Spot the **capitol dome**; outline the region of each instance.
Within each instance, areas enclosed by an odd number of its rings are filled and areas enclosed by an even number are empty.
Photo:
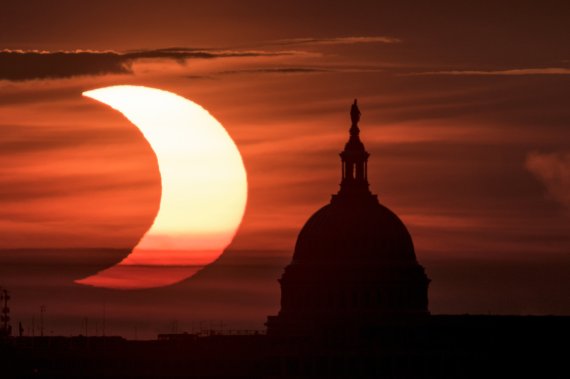
[[[429,315],[427,293],[429,280],[423,268],[417,261],[411,236],[406,227],[397,215],[379,202],[377,196],[370,192],[368,180],[368,161],[369,155],[360,139],[360,113],[355,99],[350,112],[352,124],[349,130],[349,139],[340,155],[342,173],[339,193],[332,196],[331,201],[312,215],[299,233],[291,263],[286,268],[279,282],[281,287],[281,308],[278,315],[267,317],[268,334],[277,336],[316,335],[338,334],[340,330],[348,334],[372,333],[376,328],[387,323],[416,320]]]
[[[300,232],[296,244],[293,259],[293,264],[325,261],[343,263],[353,263],[357,262],[370,263],[414,262],[416,259],[412,239],[406,227],[396,214],[376,201],[371,201],[364,203],[341,202],[337,201],[323,207],[310,217]]]

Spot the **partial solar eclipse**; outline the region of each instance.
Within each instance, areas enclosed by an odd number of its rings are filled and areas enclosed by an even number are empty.
[[[75,281],[81,284],[99,287],[129,289],[157,287],[174,284],[189,277],[218,258],[233,239],[244,213],[247,197],[247,181],[245,168],[239,150],[223,126],[207,111],[199,105],[174,93],[148,87],[123,85],[85,91],[82,95],[99,101],[119,111],[141,131],[156,155],[161,179],[162,191],[159,209],[152,225],[127,257],[117,265],[85,278]]]

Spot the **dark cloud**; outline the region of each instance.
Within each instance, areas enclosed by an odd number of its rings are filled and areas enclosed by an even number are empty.
[[[0,51],[0,80],[19,81],[42,79],[66,78],[78,76],[112,74],[128,74],[132,73],[131,67],[133,62],[140,59],[169,59],[183,63],[188,59],[211,59],[229,57],[248,57],[286,55],[292,53],[284,52],[212,50],[205,50],[182,48],[170,48],[166,49],[144,50],[124,52],[106,51],[38,51],[6,50]]]
[[[19,81],[37,79],[62,78],[85,75],[95,75],[115,73],[120,74],[130,73],[130,66],[131,59],[126,59],[125,56],[114,52],[50,52],[28,51],[2,51],[0,54],[0,79],[15,81]]]
[[[110,74],[132,74],[132,65],[136,60],[151,59],[162,59],[173,60],[181,64],[191,59],[241,58],[302,55],[308,53],[301,51],[283,51],[272,48],[251,50],[246,48],[234,49],[202,49],[179,47],[141,50],[121,51],[78,50],[62,51],[32,50],[0,50],[0,80],[21,81],[40,79],[54,79],[81,76],[92,76]],[[300,38],[274,41],[263,45],[267,47],[276,46],[333,45],[348,45],[368,43],[396,43],[401,41],[397,38],[380,36],[363,36],[359,37],[315,38]],[[328,71],[369,71],[371,68],[344,68],[336,69],[309,67],[276,67],[239,71],[227,71],[222,74],[245,73],[310,73]]]
[[[187,59],[209,59],[229,57],[248,57],[271,56],[275,56],[292,54],[292,52],[280,52],[237,50],[218,50],[200,49],[178,48],[164,48],[166,49],[145,50],[128,52],[121,55],[128,60],[143,59],[171,59],[183,61]]]
[[[378,43],[390,44],[400,42],[398,38],[379,36],[362,36],[356,37],[321,38],[298,38],[274,41],[263,44],[261,48],[257,49],[242,47],[238,49],[219,49],[174,47],[168,48],[122,51],[80,50],[59,51],[39,50],[0,50],[0,80],[15,81],[23,81],[39,79],[55,79],[82,76],[93,76],[109,74],[132,74],[132,64],[138,60],[151,59],[161,59],[172,60],[182,64],[191,59],[241,58],[262,57],[313,55],[317,54],[303,51],[288,51],[276,50],[275,46],[303,46],[346,45]],[[224,71],[219,74],[254,73],[313,73],[329,71],[356,72],[369,71],[378,71],[374,68],[366,67],[270,67],[253,69]],[[204,78],[200,75],[192,78]]]

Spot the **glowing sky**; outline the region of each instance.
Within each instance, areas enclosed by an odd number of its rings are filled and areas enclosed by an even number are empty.
[[[276,279],[291,253],[299,227],[339,188],[339,153],[347,137],[349,105],[356,96],[360,99],[362,139],[371,155],[368,172],[372,191],[406,223],[413,237],[418,256],[433,281],[430,294],[432,312],[569,313],[570,269],[570,128],[570,51],[565,2],[500,4],[480,2],[468,5],[450,1],[412,5],[381,1],[191,2],[166,0],[159,2],[115,2],[33,1],[4,3],[0,20],[0,104],[0,231],[0,248],[132,248],[152,222],[159,203],[160,180],[152,151],[140,133],[125,118],[81,96],[84,90],[118,84],[146,85],[175,92],[204,106],[225,126],[241,151],[249,178],[248,208],[226,261],[230,266],[214,268],[190,283],[159,295],[165,299],[185,298],[207,318],[227,315],[231,305],[240,309],[238,318],[259,326],[278,304]],[[28,274],[26,260],[18,261],[14,263],[4,280],[15,284]],[[21,298],[28,316],[39,303],[29,284]],[[186,304],[174,301],[171,311],[191,320]],[[139,309],[146,300],[122,298],[116,304]],[[249,262],[267,274],[247,275]],[[82,313],[74,308],[65,317]],[[208,294],[196,294],[197,286]]]

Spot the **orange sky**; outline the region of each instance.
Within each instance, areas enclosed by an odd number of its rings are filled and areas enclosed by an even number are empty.
[[[339,156],[349,128],[348,109],[353,98],[360,98],[362,139],[371,155],[369,168],[372,191],[406,223],[413,237],[420,262],[469,261],[482,270],[497,261],[515,266],[529,261],[569,268],[570,118],[570,54],[563,2],[547,6],[460,5],[449,2],[431,6],[367,2],[202,2],[165,1],[154,3],[100,1],[89,5],[64,0],[48,6],[46,2],[28,1],[27,6],[12,3],[0,15],[0,99],[0,232],[0,249],[29,248],[132,248],[153,220],[160,196],[160,180],[152,151],[137,129],[116,112],[81,96],[82,91],[114,84],[146,85],[175,92],[204,106],[225,126],[241,151],[248,174],[249,192],[246,214],[231,249],[284,257],[290,256],[297,233],[305,220],[339,188]],[[447,275],[434,276],[425,266],[434,283],[432,299],[443,299],[456,283]],[[560,298],[528,305],[529,311],[559,313],[570,312]],[[553,276],[544,272],[544,294],[556,283],[569,287],[568,275]],[[467,310],[485,312],[501,308],[499,300],[493,303],[463,303]],[[435,301],[436,311],[456,310],[445,300]],[[473,289],[491,286],[483,283],[462,284]],[[25,260],[13,267],[27,273]],[[521,307],[513,305],[512,312],[524,312]]]

